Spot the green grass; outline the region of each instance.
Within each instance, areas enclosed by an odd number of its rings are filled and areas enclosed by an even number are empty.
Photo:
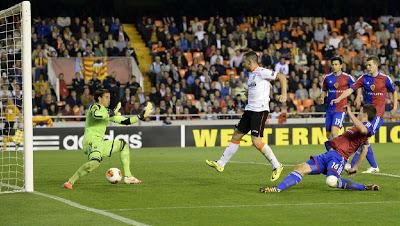
[[[329,189],[325,184],[324,176],[306,176],[300,184],[282,193],[274,194],[258,194],[258,187],[265,185],[275,185],[269,181],[271,167],[260,164],[252,164],[243,162],[265,163],[265,159],[253,148],[242,148],[233,158],[234,163],[228,164],[223,173],[219,173],[205,165],[205,159],[218,159],[224,148],[159,148],[134,150],[131,155],[132,170],[137,177],[145,181],[142,185],[109,184],[105,179],[104,172],[111,167],[120,167],[118,155],[105,160],[98,170],[80,180],[71,191],[64,190],[60,185],[85,161],[85,157],[81,152],[61,151],[36,152],[34,156],[35,170],[35,190],[67,199],[89,207],[100,209],[150,225],[312,225],[398,225],[400,218],[399,212],[400,204],[400,178],[374,175],[357,175],[352,179],[364,183],[378,183],[383,190],[376,192],[363,192]],[[68,206],[60,202],[32,194],[16,193],[0,195],[0,225],[124,225],[120,222],[109,218]],[[376,158],[383,173],[400,175],[398,144],[374,144]],[[283,163],[291,165],[306,161],[311,154],[317,154],[323,151],[322,146],[273,147],[277,156]],[[281,179],[292,170],[293,166],[286,166]]]

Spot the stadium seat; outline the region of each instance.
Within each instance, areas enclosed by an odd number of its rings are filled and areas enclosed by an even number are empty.
[[[328,23],[331,29],[332,30],[336,28],[335,23],[335,21],[333,20],[327,20]]]
[[[312,99],[306,99],[302,101],[302,105],[304,108],[308,108],[314,105],[314,100]]]
[[[162,27],[163,25],[163,24],[162,20],[155,20],[154,23],[156,27]]]
[[[189,66],[191,66],[193,63],[193,57],[191,52],[186,52],[182,54],[185,56],[185,57],[187,61]]]
[[[202,60],[204,59],[203,52],[194,52],[193,54],[193,58],[198,58]]]
[[[229,76],[233,76],[237,74],[236,71],[236,69],[235,68],[231,69],[227,68],[229,69],[226,69],[226,74]]]
[[[344,21],[343,19],[339,19],[337,20],[336,21],[336,28],[340,29],[341,26]]]
[[[184,78],[186,74],[187,70],[188,69],[184,69],[182,68],[180,69],[179,70],[179,74],[181,78]]]
[[[186,94],[186,97],[187,99],[193,101],[191,100],[195,100],[195,98],[193,94]]]
[[[288,93],[288,95],[291,101],[292,99],[292,102],[295,98],[295,93]]]
[[[229,81],[230,80],[230,76],[228,75],[222,75],[219,77],[223,80],[221,81]]]
[[[362,37],[361,35],[361,38],[364,44],[369,44],[369,37],[367,35],[363,35]]]

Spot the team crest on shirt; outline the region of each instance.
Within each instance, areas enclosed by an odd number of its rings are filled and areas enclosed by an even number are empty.
[[[373,92],[375,89],[375,85],[373,83],[370,87],[370,88]]]
[[[334,85],[335,88],[337,89],[339,87],[339,83],[337,81]]]

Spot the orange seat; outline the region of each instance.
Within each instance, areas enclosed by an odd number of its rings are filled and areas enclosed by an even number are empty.
[[[204,59],[203,54],[203,52],[194,52],[193,54],[193,58],[200,58],[201,60]]]
[[[318,49],[319,51],[323,49],[325,45],[325,43],[319,42],[318,45]]]
[[[322,53],[318,51],[319,52],[315,52],[315,55],[319,58],[320,62],[323,58]]]
[[[186,74],[187,70],[188,69],[179,69],[179,74],[181,78],[184,78]]]
[[[314,103],[313,99],[306,99],[302,101],[302,105],[306,108],[310,107],[314,105]]]
[[[364,44],[369,44],[369,37],[367,35],[363,35],[362,37],[361,35],[361,38]]]
[[[340,29],[341,26],[344,21],[345,20],[339,19],[337,20],[336,21],[336,28]]]
[[[230,76],[228,75],[222,75],[219,77],[223,80],[221,81],[229,81],[230,80]]]
[[[193,63],[193,57],[191,52],[187,52],[183,53],[183,54],[187,61],[189,66],[191,66]]]
[[[152,46],[152,52],[157,53],[158,49],[158,44],[157,43],[153,43]]]
[[[300,105],[296,105],[296,108],[297,112],[303,112],[304,110],[304,106]]]
[[[333,20],[327,20],[328,23],[331,29],[337,28],[335,26],[335,21]]]
[[[228,60],[224,60],[223,63],[224,66],[229,67],[230,65],[230,61]]]
[[[186,94],[186,98],[189,100],[194,100],[195,98],[193,94]]]
[[[155,20],[154,24],[155,24],[156,27],[162,27],[163,25],[163,24],[162,20]]]
[[[293,101],[292,99],[293,103],[296,107],[301,105],[301,100],[297,99],[293,99]]]
[[[233,76],[237,74],[236,71],[236,69],[228,69],[230,68],[226,69],[226,74],[229,76]]]

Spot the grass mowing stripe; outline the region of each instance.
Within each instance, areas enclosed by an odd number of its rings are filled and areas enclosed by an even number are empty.
[[[121,222],[125,223],[129,225],[146,226],[148,225],[131,219],[127,218],[108,212],[107,211],[89,207],[80,204],[60,197],[44,193],[34,191],[33,194],[35,194],[41,196],[58,201],[73,207],[98,214],[104,216],[108,217]]]
[[[400,201],[372,201],[370,202],[352,202],[330,203],[277,203],[250,205],[224,205],[202,206],[182,206],[160,207],[146,207],[142,208],[120,209],[114,209],[104,210],[107,211],[122,212],[126,211],[143,210],[164,210],[187,209],[202,209],[207,208],[205,209],[220,208],[236,208],[259,207],[265,207],[288,206],[303,206],[326,205],[356,205],[383,204],[391,204],[400,203]]]

